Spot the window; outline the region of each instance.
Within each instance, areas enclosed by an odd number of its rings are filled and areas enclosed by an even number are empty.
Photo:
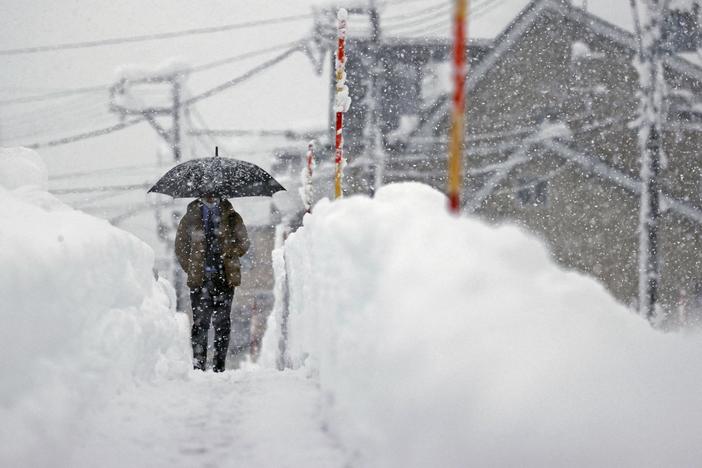
[[[519,206],[524,207],[543,207],[547,206],[548,200],[548,180],[535,179],[527,180],[523,178],[515,189],[515,199]]]

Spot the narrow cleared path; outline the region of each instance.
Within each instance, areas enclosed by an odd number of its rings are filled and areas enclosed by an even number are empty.
[[[321,415],[321,396],[313,381],[306,378],[301,371],[237,370],[220,374],[193,372],[188,381],[174,381],[134,388],[113,398],[102,411],[89,419],[81,445],[77,449],[71,466],[76,468],[109,467],[200,467],[204,468],[231,467],[342,467],[346,465],[344,451],[325,429]]]

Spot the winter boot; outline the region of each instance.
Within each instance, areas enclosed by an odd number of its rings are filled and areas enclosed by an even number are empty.
[[[222,353],[218,352],[219,353],[216,353],[213,359],[213,371],[216,372],[222,372],[225,370],[226,352]]]
[[[205,371],[206,367],[206,348],[200,344],[193,344],[193,368],[196,370],[200,370]]]

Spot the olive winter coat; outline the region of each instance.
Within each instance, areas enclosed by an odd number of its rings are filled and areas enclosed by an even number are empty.
[[[202,216],[203,203],[199,200],[195,200],[188,205],[186,213],[181,220],[176,233],[175,248],[177,258],[181,266],[188,276],[187,283],[188,287],[192,289],[202,287],[204,282],[205,258],[205,234]],[[221,218],[217,235],[220,240],[225,273],[228,284],[232,287],[238,287],[241,283],[241,271],[239,258],[246,253],[250,245],[247,232],[241,217],[234,209],[228,200],[222,200],[219,204]]]

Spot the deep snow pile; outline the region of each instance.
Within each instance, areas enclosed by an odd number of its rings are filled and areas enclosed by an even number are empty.
[[[613,300],[595,280],[555,267],[541,243],[515,227],[491,227],[473,219],[448,216],[442,194],[418,183],[386,186],[374,198],[353,197],[332,203],[322,200],[304,220],[304,227],[289,237],[284,247],[289,286],[289,361],[308,366],[328,395],[331,425],[344,442],[359,453],[358,466],[696,466],[702,458],[702,366],[700,337],[657,333],[643,320]],[[271,361],[277,350],[280,316],[272,318],[264,354]]]
[[[24,149],[0,149],[0,312],[3,324],[0,328],[0,466],[68,466],[69,449],[80,435],[81,418],[98,407],[103,398],[136,382],[187,375],[189,367],[187,318],[175,315],[173,290],[167,282],[155,280],[153,273],[154,253],[148,246],[133,236],[110,225],[106,222],[71,209],[46,192],[48,172],[37,153]]]

